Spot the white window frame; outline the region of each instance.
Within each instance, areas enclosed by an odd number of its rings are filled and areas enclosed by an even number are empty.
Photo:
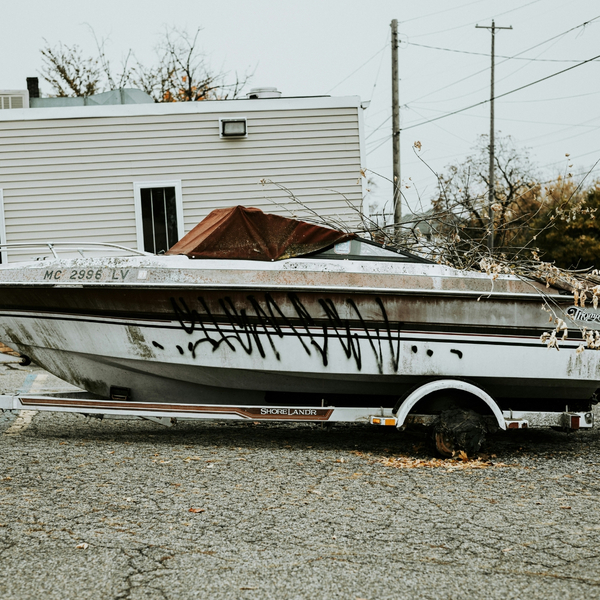
[[[181,180],[158,180],[154,181],[141,181],[133,183],[134,193],[136,227],[137,249],[144,252],[143,226],[142,219],[141,196],[141,190],[151,188],[162,188],[171,187],[175,188],[176,210],[177,231],[178,239],[182,239],[184,232],[182,189]]]
[[[0,243],[7,243],[6,236],[6,232],[4,210],[3,190],[0,187]],[[4,248],[5,249],[0,250],[0,255],[2,264],[5,265],[8,261],[8,249]]]

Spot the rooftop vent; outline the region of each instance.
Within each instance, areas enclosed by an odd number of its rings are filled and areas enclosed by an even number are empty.
[[[27,90],[0,90],[0,109],[14,109],[29,108],[29,96]]]
[[[276,98],[280,98],[282,94],[277,88],[273,87],[262,87],[251,89],[249,93],[246,94],[248,99],[259,99]]]

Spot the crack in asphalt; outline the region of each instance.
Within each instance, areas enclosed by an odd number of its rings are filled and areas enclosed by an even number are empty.
[[[409,432],[393,437],[365,427],[339,426],[326,433],[306,425],[183,423],[166,432],[151,422],[91,421],[70,415],[38,414],[24,434],[0,439],[0,451],[5,458],[0,480],[0,553],[3,565],[0,596],[22,598],[100,597],[133,600],[143,597],[165,599],[206,598],[439,598],[439,589],[455,597],[521,597],[549,599],[600,595],[599,508],[595,503],[600,462],[600,433],[593,431],[568,437],[550,430],[509,437],[491,436],[497,460],[518,466],[469,472],[428,469],[394,469],[353,454],[357,448],[377,458],[398,454],[427,457],[428,450],[413,450],[420,437]],[[32,576],[18,577],[25,567]]]

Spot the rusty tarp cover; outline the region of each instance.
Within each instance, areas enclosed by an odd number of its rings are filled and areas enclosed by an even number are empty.
[[[355,234],[348,233],[272,214],[265,213],[259,209],[237,206],[231,208],[214,210],[184,237],[166,252],[167,255],[185,255],[191,258],[210,258],[256,260],[270,261],[305,255],[324,249],[334,244],[354,238]]]

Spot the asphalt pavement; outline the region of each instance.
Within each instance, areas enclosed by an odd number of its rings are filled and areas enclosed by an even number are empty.
[[[181,422],[170,429],[149,421],[97,420],[73,414],[23,412],[0,417],[0,599],[259,599],[540,598],[600,598],[600,510],[599,505],[600,433],[596,430],[566,434],[549,430],[517,431],[492,435],[479,461],[435,461],[427,437],[419,432],[398,433],[392,428],[349,425],[326,428],[313,424]],[[40,392],[66,389],[66,385],[33,365],[23,367],[3,357],[0,363],[0,393],[28,388]]]

